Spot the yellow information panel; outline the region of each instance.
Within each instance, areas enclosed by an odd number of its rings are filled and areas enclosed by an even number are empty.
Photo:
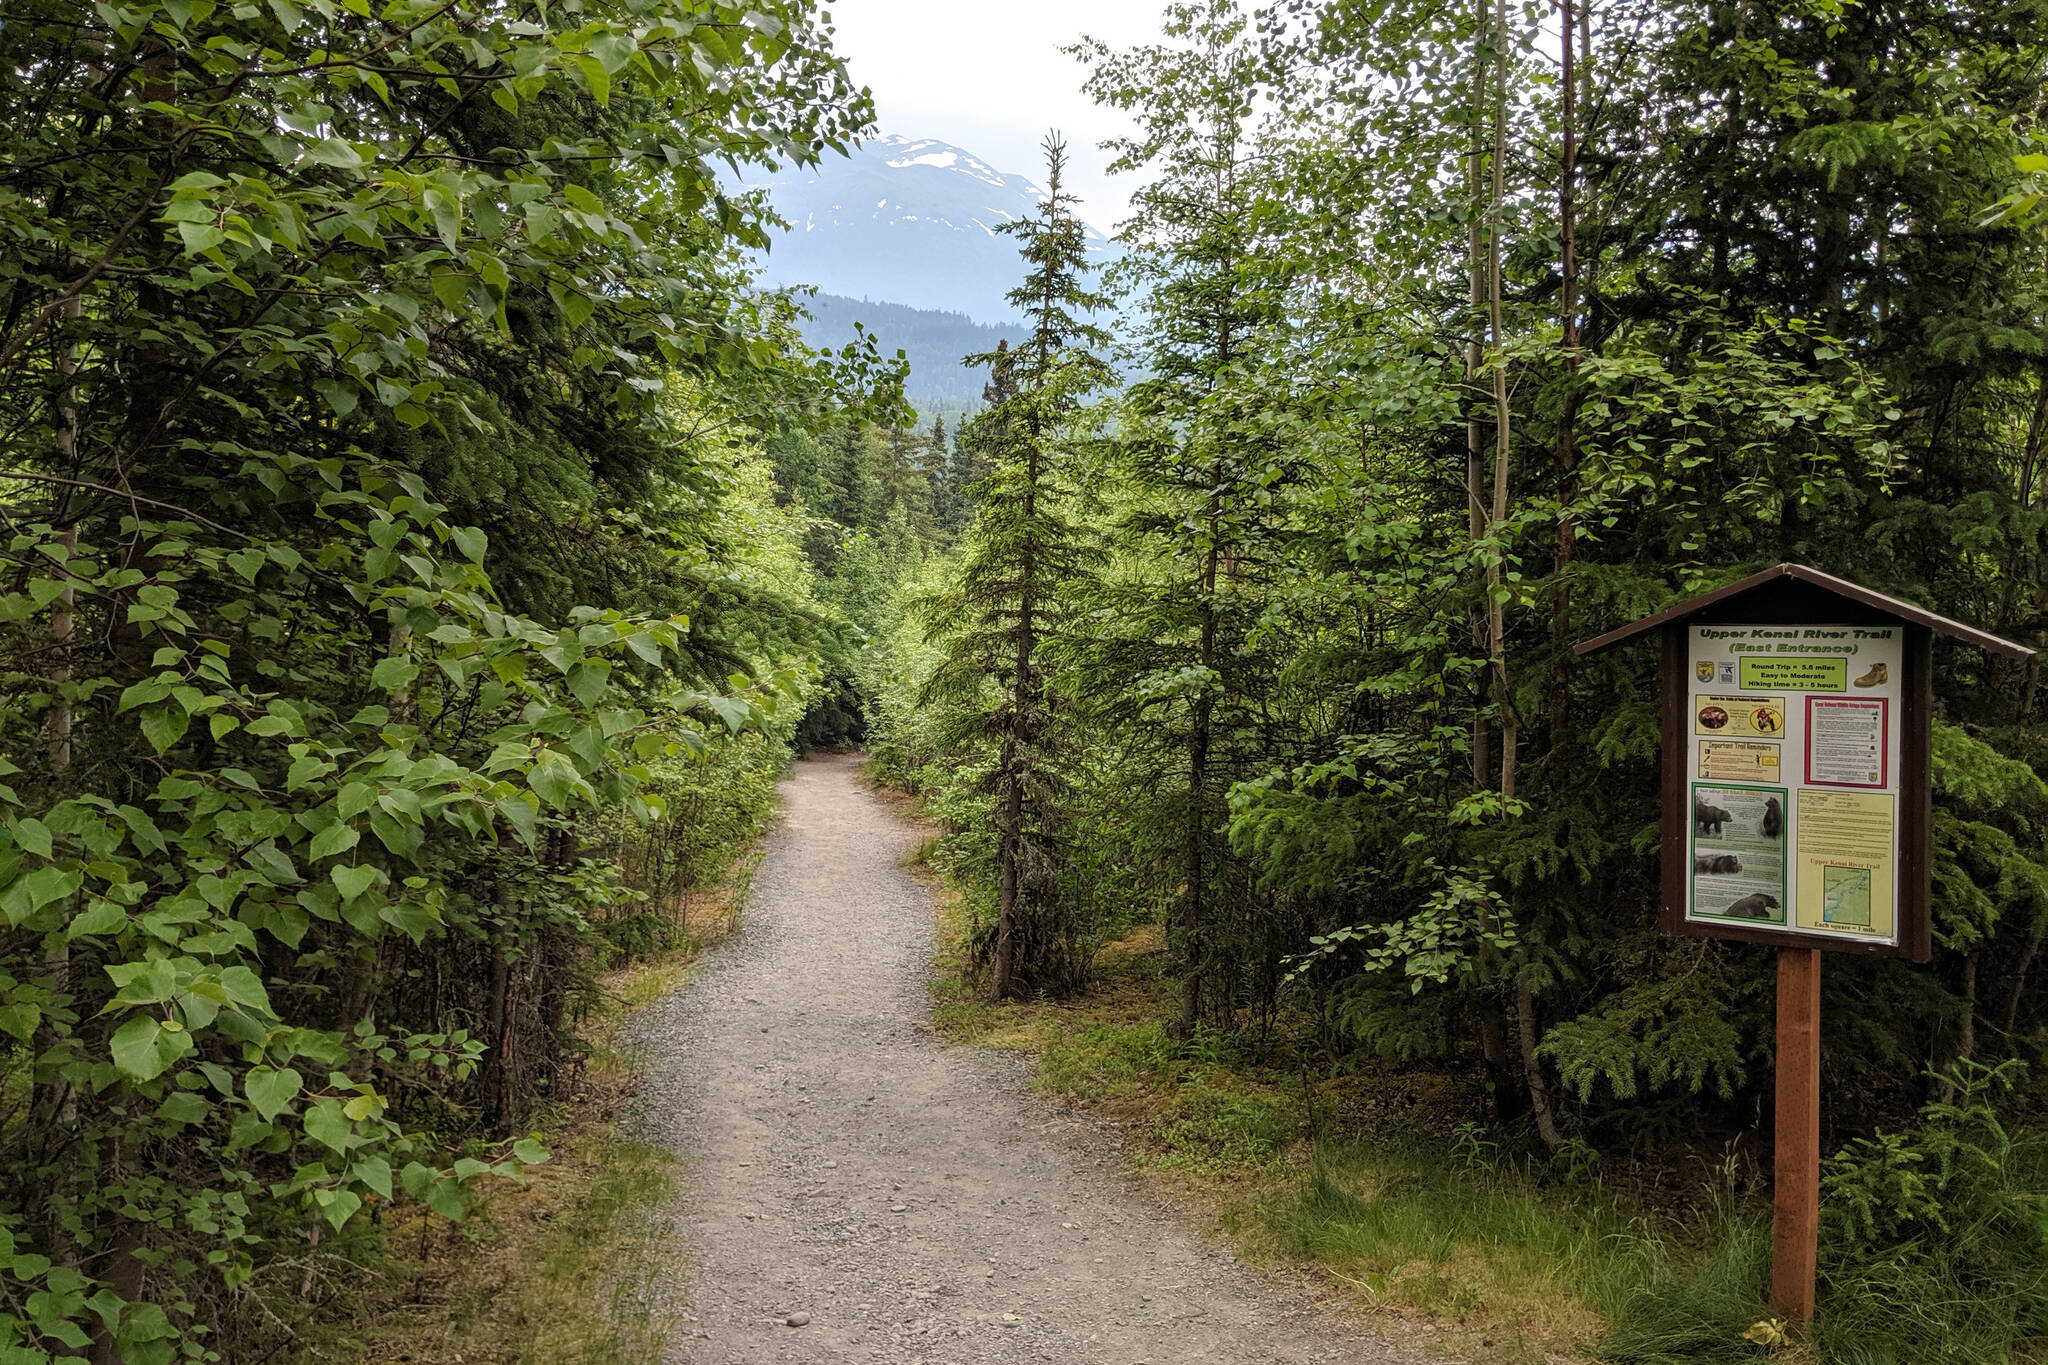
[[[1688,791],[1691,809],[1686,919],[1793,933],[1837,935],[1897,944],[1899,775],[1904,630],[1898,626],[1775,625],[1690,628]]]
[[[1897,936],[1895,902],[1897,830],[1897,798],[1891,794],[1805,788],[1798,790],[1795,804],[1797,897],[1795,927],[1811,931],[1863,935],[1893,941]]]
[[[1707,695],[1694,696],[1692,709],[1696,734],[1742,738],[1781,739],[1787,722],[1786,698],[1782,695],[1766,696]]]
[[[1700,740],[1698,757],[1699,775],[1703,778],[1778,784],[1781,777],[1782,744],[1736,740]]]

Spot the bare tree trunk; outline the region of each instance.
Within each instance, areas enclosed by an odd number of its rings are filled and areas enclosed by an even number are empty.
[[[1516,793],[1519,727],[1508,668],[1503,604],[1505,543],[1510,494],[1512,418],[1506,368],[1500,214],[1505,202],[1507,81],[1508,73],[1506,0],[1495,0],[1493,21],[1498,42],[1491,112],[1491,178],[1486,217],[1487,324],[1493,352],[1492,384],[1494,437],[1489,536],[1503,541],[1490,549],[1486,572],[1488,649],[1501,737],[1499,788],[1506,818],[1512,819]],[[1516,974],[1516,1002],[1523,1072],[1540,1136],[1553,1149],[1562,1141],[1554,1120],[1537,1050],[1540,1039],[1534,1002],[1524,973]]]
[[[1539,1036],[1533,996],[1524,978],[1517,976],[1516,989],[1517,1029],[1524,1075],[1538,1132],[1548,1148],[1556,1149],[1563,1139],[1556,1125],[1537,1049]]]
[[[1467,457],[1465,483],[1469,536],[1475,545],[1485,538],[1487,516],[1483,494],[1482,423],[1474,395],[1483,361],[1482,313],[1487,297],[1485,248],[1482,225],[1485,211],[1482,185],[1484,151],[1478,110],[1484,95],[1484,68],[1475,58],[1470,142],[1467,157],[1467,187],[1470,206],[1467,237],[1471,322],[1465,351],[1464,382],[1468,418],[1466,426]],[[1487,685],[1481,681],[1476,693],[1471,743],[1472,774],[1475,788],[1486,788],[1491,782],[1490,732],[1485,715],[1484,698]],[[1476,652],[1488,653],[1486,612],[1481,608],[1472,613],[1469,625]],[[1484,42],[1488,25],[1486,0],[1475,0],[1475,42]]]
[[[1956,1096],[1957,1086],[1953,1078],[1955,1065],[1973,1058],[1975,1050],[1975,1017],[1977,1013],[1979,952],[1973,951],[1965,956],[1963,963],[1964,975],[1963,980],[1965,1009],[1955,1048],[1949,1059],[1949,1069],[1937,1085],[1937,1093],[1942,1104],[1951,1103]]]
[[[75,676],[71,655],[75,632],[75,591],[70,581],[70,554],[79,543],[75,520],[59,534],[65,552],[65,581],[53,606],[51,635],[55,664],[50,674],[59,696],[45,719],[42,739],[53,791],[62,793],[73,761],[73,709],[61,690]],[[70,1081],[58,1071],[50,1076],[42,1093],[32,1098],[30,1109],[46,1127],[41,1136],[50,1166],[59,1169],[78,1128],[78,1096]],[[54,441],[57,459],[68,475],[76,478],[79,422],[74,385],[78,358],[74,344],[68,335],[57,346],[53,363],[57,381],[57,419]],[[76,1269],[78,1253],[65,1219],[65,1197],[56,1193],[47,1209],[47,1245],[53,1262]],[[72,991],[72,962],[68,936],[53,935],[44,955],[52,997],[67,998]],[[63,1041],[57,1029],[45,1020],[35,1031],[32,1048],[36,1058],[48,1057]],[[60,310],[65,327],[82,317],[82,302],[74,297]],[[59,502],[60,520],[69,515],[69,496]]]
[[[1570,675],[1570,572],[1575,546],[1575,525],[1571,510],[1576,460],[1575,425],[1580,397],[1578,382],[1580,334],[1578,320],[1579,271],[1576,246],[1577,96],[1575,49],[1578,39],[1573,0],[1559,0],[1562,67],[1560,84],[1562,137],[1558,199],[1560,234],[1560,345],[1565,365],[1565,382],[1555,440],[1560,511],[1556,545],[1556,594],[1553,621],[1554,670],[1551,682],[1550,743],[1553,753],[1566,745]]]
[[[1001,896],[989,994],[992,1001],[1000,1002],[1010,994],[1014,960],[1014,929],[1019,891],[1018,845],[1021,835],[1022,813],[1022,785],[1015,768],[1015,745],[1007,740],[1004,745],[1005,803],[1000,838],[999,858],[1001,875]]]
[[[1492,377],[1495,434],[1492,478],[1491,535],[1503,535],[1508,511],[1512,424],[1504,351],[1503,288],[1499,216],[1505,200],[1506,109],[1507,57],[1505,52],[1506,0],[1496,0],[1495,23],[1503,49],[1497,60],[1492,116],[1491,178],[1487,227],[1488,327],[1495,358]],[[1488,644],[1501,732],[1500,787],[1504,803],[1513,800],[1516,771],[1518,727],[1508,678],[1502,601],[1504,545],[1495,547],[1487,567]]]
[[[2018,1014],[2025,995],[2025,989],[2032,966],[2038,955],[2043,942],[2044,934],[2048,934],[2048,923],[2038,925],[2030,936],[2017,968],[2010,988],[2008,992],[2004,1014],[2004,1030],[2009,1034],[2016,1028]]]
[[[1202,979],[1208,963],[1204,944],[1207,834],[1206,801],[1208,787],[1213,703],[1205,684],[1193,703],[1190,739],[1189,804],[1187,839],[1187,878],[1182,928],[1186,961],[1179,1026],[1182,1036],[1192,1035],[1199,1021],[1202,1001]],[[1197,657],[1205,676],[1214,666],[1217,632],[1214,598],[1217,584],[1219,509],[1216,497],[1211,494],[1209,522],[1210,537],[1204,561],[1201,583],[1203,595]]]
[[[1019,619],[1015,629],[1010,734],[1004,739],[1004,814],[1000,840],[1001,897],[989,997],[1000,1002],[1013,992],[1016,920],[1019,913],[1024,812],[1024,766],[1030,759],[1037,708],[1033,672],[1035,586],[1035,558],[1028,531],[1020,575]],[[1028,440],[1024,515],[1028,526],[1035,513],[1041,432],[1034,407]],[[1034,386],[1035,394],[1042,386],[1044,360]],[[1041,358],[1048,350],[1041,334]]]

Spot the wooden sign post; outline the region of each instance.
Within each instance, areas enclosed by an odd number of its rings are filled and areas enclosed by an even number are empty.
[[[1771,945],[1778,950],[1772,1307],[1785,1318],[1805,1324],[1813,1314],[1819,1213],[1821,951],[1892,955],[1923,963],[1930,957],[1932,639],[1936,633],[2018,660],[2034,651],[1802,565],[1782,564],[1579,645],[1582,656],[1656,630],[1662,639],[1662,928],[1673,934]]]
[[[1813,947],[1784,947],[1778,951],[1776,1082],[1774,1130],[1774,1203],[1771,1308],[1790,1321],[1809,1322],[1814,1310],[1819,1212],[1820,1124],[1820,1006],[1821,950]]]

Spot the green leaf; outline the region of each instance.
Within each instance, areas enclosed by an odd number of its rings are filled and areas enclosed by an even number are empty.
[[[372,681],[375,686],[386,691],[398,691],[410,685],[419,675],[419,667],[408,658],[393,656],[381,660],[372,671]]]
[[[324,758],[313,755],[303,755],[292,762],[288,770],[285,783],[287,791],[294,791],[311,784],[327,772],[331,765]]]
[[[437,299],[451,312],[467,311],[470,299],[472,280],[466,275],[455,273],[441,273],[432,277],[431,287]]]
[[[153,1080],[193,1048],[190,1034],[181,1028],[169,1028],[153,1016],[137,1015],[127,1021],[116,1030],[111,1040],[111,1055],[117,1069],[139,1082]]]
[[[353,1192],[345,1190],[319,1191],[317,1200],[323,1217],[338,1233],[344,1225],[362,1206],[362,1198]]]
[[[586,707],[594,706],[606,691],[611,665],[603,660],[585,659],[568,674],[567,685],[571,693]]]
[[[544,749],[535,755],[534,765],[529,775],[529,784],[548,806],[558,811],[566,810],[583,784],[574,766],[565,755],[556,750]]]
[[[38,1007],[30,1003],[18,1002],[0,1007],[0,1031],[8,1034],[25,1043],[31,1040],[40,1021],[41,1013]]]
[[[183,707],[175,703],[153,706],[141,713],[140,729],[159,755],[166,752],[183,737],[189,727],[190,715]]]
[[[53,856],[53,844],[51,832],[43,822],[34,818],[24,818],[7,825],[18,847],[47,859]]]
[[[309,1107],[302,1118],[302,1124],[308,1137],[340,1153],[346,1150],[352,1135],[352,1126],[339,1101],[331,1098],[324,1098]]]
[[[110,900],[95,897],[91,899],[85,909],[73,917],[66,927],[66,938],[73,939],[90,935],[105,935],[117,932],[129,923],[128,913],[124,907]]]
[[[370,1155],[358,1158],[350,1172],[351,1178],[365,1185],[387,1200],[393,1197],[393,1176],[388,1162],[381,1157]]]
[[[466,526],[450,527],[450,535],[459,552],[472,563],[482,564],[485,558],[488,542],[487,534],[479,528]]]
[[[346,417],[356,410],[359,404],[359,392],[353,384],[332,380],[317,381],[314,386],[337,417]]]
[[[157,1117],[176,1124],[187,1126],[203,1122],[208,1115],[209,1106],[202,1096],[193,1092],[180,1090],[167,1095],[157,1109]]]
[[[377,800],[378,788],[370,782],[355,781],[345,784],[336,798],[336,808],[343,820],[350,819],[371,807]]]
[[[0,894],[0,911],[13,926],[24,922],[41,907],[74,894],[83,883],[83,874],[78,870],[52,865],[39,868],[17,879]]]
[[[335,856],[354,848],[359,841],[359,833],[354,827],[344,822],[339,821],[316,834],[309,847],[310,856],[317,859]]]
[[[321,165],[350,170],[359,169],[368,164],[362,153],[353,145],[338,137],[331,137],[304,147],[303,154],[308,161]]]
[[[520,841],[530,847],[534,844],[537,834],[538,804],[529,796],[522,793],[506,797],[496,803],[496,811],[514,831]]]
[[[352,900],[362,895],[383,880],[384,874],[380,868],[372,865],[336,865],[330,869],[330,878],[344,900]]]
[[[379,911],[382,921],[405,933],[416,945],[422,943],[439,926],[438,918],[425,907],[413,902],[405,902],[385,906]]]
[[[550,1159],[550,1152],[543,1144],[531,1138],[517,1140],[513,1145],[512,1152],[514,1158],[526,1165],[534,1165],[544,1163]]]
[[[468,1191],[458,1179],[443,1178],[435,1181],[426,1189],[425,1200],[433,1211],[452,1221],[461,1221],[466,1215],[470,1203]]]
[[[303,1089],[303,1077],[295,1069],[258,1066],[251,1069],[244,1078],[244,1088],[251,1105],[266,1122],[274,1120]]]
[[[235,963],[223,969],[218,979],[229,1003],[267,1016],[272,1012],[266,988],[261,978],[249,967]]]
[[[587,54],[576,57],[574,64],[574,69],[593,99],[600,104],[607,104],[611,86],[610,76],[602,62],[595,57]]]

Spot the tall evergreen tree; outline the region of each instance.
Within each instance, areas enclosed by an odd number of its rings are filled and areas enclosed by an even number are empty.
[[[845,527],[858,530],[879,529],[886,515],[889,494],[882,475],[889,459],[886,447],[874,428],[858,421],[847,421],[827,437],[826,468],[821,492],[822,505],[812,509]]]
[[[989,473],[975,486],[978,508],[955,605],[958,630],[932,687],[968,704],[968,731],[997,751],[991,782],[997,806],[999,903],[989,950],[991,998],[1002,999],[1024,988],[1065,989],[1080,975],[1069,887],[1062,874],[1064,840],[1056,692],[1047,675],[1046,654],[1067,629],[1074,589],[1091,555],[1082,529],[1072,518],[1072,441],[1076,417],[1086,396],[1109,380],[1109,368],[1096,352],[1107,344],[1106,333],[1087,319],[1103,302],[1086,284],[1085,236],[1065,183],[1065,146],[1056,134],[1046,138],[1047,196],[1039,215],[1005,226],[1018,237],[1027,276],[1009,297],[1027,316],[1031,334],[1016,353],[1003,344],[978,360],[991,368],[989,408],[969,423],[964,443],[989,462]]]
[[[928,437],[922,463],[931,492],[933,519],[941,534],[950,537],[958,534],[962,527],[965,501],[957,481],[957,472],[943,413],[935,415]]]
[[[1146,304],[1142,337],[1150,374],[1132,386],[1119,409],[1119,464],[1135,497],[1122,531],[1137,548],[1128,578],[1107,598],[1121,626],[1099,658],[1103,695],[1119,697],[1136,736],[1157,744],[1160,783],[1178,782],[1184,794],[1160,864],[1178,905],[1168,936],[1182,982],[1181,1032],[1193,1031],[1206,1006],[1220,1018],[1234,1006],[1239,974],[1282,951],[1274,942],[1253,943],[1252,878],[1221,836],[1227,789],[1243,772],[1256,654],[1245,647],[1270,570],[1274,492],[1300,477],[1301,467],[1259,418],[1267,399],[1240,364],[1279,314],[1282,274],[1256,257],[1253,223],[1261,192],[1251,160],[1247,91],[1256,82],[1261,54],[1233,0],[1192,0],[1167,9],[1162,44],[1116,53],[1094,44],[1091,94],[1136,116],[1140,132],[1118,145],[1117,170],[1153,172],[1133,198],[1126,269]]]

